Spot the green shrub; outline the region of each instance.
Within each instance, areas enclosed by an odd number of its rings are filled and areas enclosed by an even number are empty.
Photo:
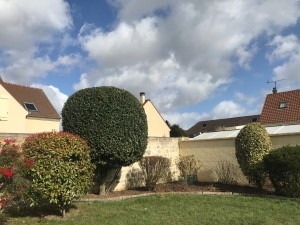
[[[262,188],[265,181],[266,177],[263,161],[264,156],[270,152],[272,145],[268,134],[265,128],[259,123],[251,123],[243,127],[237,136],[235,141],[236,155],[239,164],[244,174],[250,182],[256,184],[258,188]]]
[[[178,161],[176,163],[178,170],[179,168],[180,174],[184,179],[186,182],[188,177],[189,176],[197,176],[197,174],[200,170],[201,167],[200,162],[195,159],[194,155],[189,155],[185,156],[180,156]]]
[[[289,146],[285,146],[270,152],[270,154],[265,157],[264,161],[266,169],[269,174],[270,179],[272,183],[275,188],[277,194],[290,197],[295,197],[300,198],[300,146],[294,146],[296,147]]]
[[[7,139],[8,140],[4,140],[4,144],[0,143],[0,198],[1,196],[0,205],[0,209],[5,207],[7,203],[9,204],[18,202],[18,201],[23,199],[27,191],[31,184],[26,178],[27,171],[31,169],[34,164],[32,160],[25,158],[23,152],[21,152],[19,145],[15,144],[15,141]]]
[[[155,191],[157,182],[161,180],[166,180],[170,174],[170,159],[164,157],[158,156],[148,156],[143,158],[142,158],[139,163],[144,177],[145,183],[146,188],[151,191]]]
[[[103,184],[108,170],[117,169],[123,166],[127,166],[141,159],[147,146],[147,142],[148,132],[146,115],[141,104],[132,94],[125,90],[112,87],[94,87],[81,90],[69,97],[64,106],[62,112],[62,124],[64,130],[78,135],[86,140],[91,149],[92,162],[97,166],[97,176],[100,176]]]
[[[92,186],[93,165],[90,161],[90,151],[85,141],[79,137],[65,132],[46,132],[33,135],[25,139],[22,147],[26,157],[31,158],[35,163],[33,168],[29,172],[28,176],[32,183],[29,195],[29,200],[32,205],[37,205],[46,202],[55,204],[64,213],[66,208],[70,205],[73,199],[77,198],[86,193],[88,189]]]

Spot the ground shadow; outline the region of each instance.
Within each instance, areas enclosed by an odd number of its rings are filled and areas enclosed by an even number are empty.
[[[13,218],[32,217],[45,218],[43,217],[52,216],[62,217],[62,215],[60,211],[55,205],[51,204],[46,204],[39,206],[29,207],[28,204],[19,204],[17,205],[13,205],[6,208],[5,207],[4,214],[7,216]],[[71,205],[66,209],[66,213],[73,209],[77,209],[76,205]],[[1,221],[1,216],[0,219],[0,224],[2,224]]]

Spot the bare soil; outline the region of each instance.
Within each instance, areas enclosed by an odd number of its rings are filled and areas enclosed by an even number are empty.
[[[246,194],[269,195],[274,195],[274,188],[270,185],[265,186],[263,190],[260,190],[254,187],[248,186],[231,185],[219,183],[211,183],[199,182],[193,185],[188,185],[184,182],[175,181],[177,182],[171,182],[163,184],[157,184],[155,191],[148,191],[145,187],[137,188],[130,190],[114,191],[110,192],[105,195],[99,195],[89,194],[84,197],[89,199],[94,198],[98,198],[102,199],[118,197],[127,196],[146,194],[153,193],[171,193],[182,192],[190,193],[213,192],[224,192],[241,193]]]

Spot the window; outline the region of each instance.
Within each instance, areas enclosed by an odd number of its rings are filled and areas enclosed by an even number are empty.
[[[287,102],[285,101],[281,101],[279,105],[279,107],[280,109],[285,108],[287,108]]]
[[[33,112],[38,111],[35,105],[33,104],[35,103],[30,103],[24,102],[24,105],[27,110],[31,112]]]
[[[252,122],[257,122],[257,118],[252,118]]]
[[[203,124],[202,126],[203,128],[207,127],[207,124]]]

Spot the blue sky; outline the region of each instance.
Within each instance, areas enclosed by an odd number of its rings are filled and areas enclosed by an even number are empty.
[[[128,90],[138,98],[140,91],[146,92],[146,98],[150,98],[166,120],[173,124],[177,123],[184,128],[188,128],[200,120],[223,118],[256,114],[260,114],[266,94],[271,93],[273,85],[266,81],[286,79],[277,83],[278,91],[300,89],[300,49],[300,29],[300,0],[213,0],[209,1],[181,0],[69,0],[65,1],[61,0],[0,0],[0,74],[4,81],[41,88],[42,87],[59,113],[66,99],[77,90],[93,86],[114,86]]]

